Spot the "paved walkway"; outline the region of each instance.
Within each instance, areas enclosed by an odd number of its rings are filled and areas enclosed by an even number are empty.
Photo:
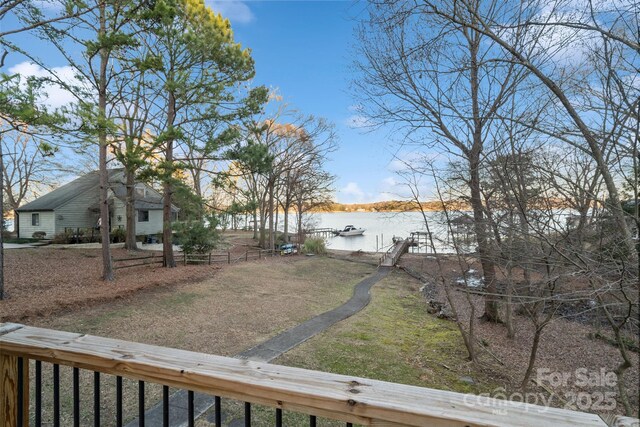
[[[375,273],[365,278],[355,286],[353,295],[347,302],[334,309],[316,316],[262,343],[235,356],[235,357],[254,361],[269,362],[286,352],[339,322],[355,314],[367,306],[370,300],[370,288],[389,274],[391,268],[379,267]],[[169,407],[170,420],[169,425],[173,427],[188,426],[187,391],[180,390],[170,396]],[[194,404],[196,419],[213,406],[214,402],[213,396],[195,393]],[[151,426],[162,425],[162,401],[145,413],[145,424]],[[139,422],[137,418],[125,427],[139,427]]]

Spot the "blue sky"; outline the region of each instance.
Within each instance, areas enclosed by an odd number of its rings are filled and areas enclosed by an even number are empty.
[[[268,86],[278,90],[286,102],[303,113],[326,118],[335,124],[339,139],[338,148],[325,167],[337,177],[335,187],[337,201],[344,203],[369,202],[397,198],[396,178],[393,172],[393,157],[396,147],[389,139],[389,131],[366,132],[357,125],[363,121],[357,110],[357,101],[348,91],[353,74],[349,71],[353,60],[357,19],[363,8],[361,3],[346,1],[218,1],[205,0],[207,4],[230,19],[237,41],[252,50],[256,66],[255,84]],[[52,55],[55,50],[32,38],[21,36],[23,42],[30,45],[28,49],[41,57],[59,74],[67,74],[72,79],[72,72],[62,59]],[[7,62],[8,71],[29,75],[43,75],[43,71],[16,54],[11,54]],[[57,89],[49,89],[49,99],[61,104],[70,98]]]
[[[394,174],[390,171],[393,148],[384,131],[368,133],[357,127],[360,119],[356,110],[357,102],[349,92],[349,87],[352,76],[350,68],[354,51],[356,20],[363,6],[347,1],[270,1],[228,2],[207,2],[231,20],[237,41],[252,49],[256,65],[256,83],[276,87],[287,102],[304,113],[327,118],[335,124],[339,138],[339,147],[325,167],[336,176],[336,199],[344,203],[376,201],[393,198],[392,194],[385,193],[391,190]]]

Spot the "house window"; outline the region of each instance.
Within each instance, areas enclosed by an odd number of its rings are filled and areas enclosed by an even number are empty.
[[[31,218],[32,226],[39,226],[40,224],[40,220],[39,213],[33,213]]]
[[[138,210],[138,222],[149,222],[149,211],[147,210]]]

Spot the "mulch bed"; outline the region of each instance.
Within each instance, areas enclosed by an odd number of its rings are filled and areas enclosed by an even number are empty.
[[[170,269],[159,266],[140,266],[116,270],[116,279],[112,282],[106,282],[100,279],[102,271],[101,254],[100,249],[57,249],[42,247],[43,248],[6,250],[4,271],[5,281],[5,300],[0,302],[0,322],[27,322],[32,318],[41,317],[89,306],[110,300],[123,298],[142,289],[168,286],[186,282],[192,282],[206,279],[221,269],[220,265],[180,265],[176,268]],[[151,254],[149,252],[130,252],[123,249],[116,249],[112,251],[112,258],[138,257]]]

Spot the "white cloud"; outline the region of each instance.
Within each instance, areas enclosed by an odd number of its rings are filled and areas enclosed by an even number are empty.
[[[383,178],[382,184],[389,187],[394,187],[398,184],[397,180],[393,177],[388,177],[384,179]]]
[[[365,128],[370,127],[373,125],[371,121],[366,117],[361,115],[356,114],[349,117],[346,121],[346,125],[353,129]]]
[[[32,3],[42,11],[46,12],[59,12],[65,10],[65,5],[63,1],[49,0],[32,0]]]
[[[78,85],[79,83],[75,76],[74,70],[71,66],[53,67],[51,73],[38,65],[26,61],[15,65],[9,69],[9,74],[18,74],[24,77],[31,77],[50,78],[54,76],[67,83]],[[40,101],[52,108],[58,108],[71,103],[76,100],[73,94],[56,84],[45,84],[43,89],[46,94]]]
[[[239,23],[245,24],[254,21],[255,17],[249,7],[245,2],[233,0],[206,0],[205,4],[218,13],[219,13],[224,17],[229,19],[232,24]]]
[[[341,188],[338,192],[338,201],[341,203],[365,203],[369,201],[371,197],[366,193],[362,190],[358,184],[354,182],[349,182],[345,187]]]

